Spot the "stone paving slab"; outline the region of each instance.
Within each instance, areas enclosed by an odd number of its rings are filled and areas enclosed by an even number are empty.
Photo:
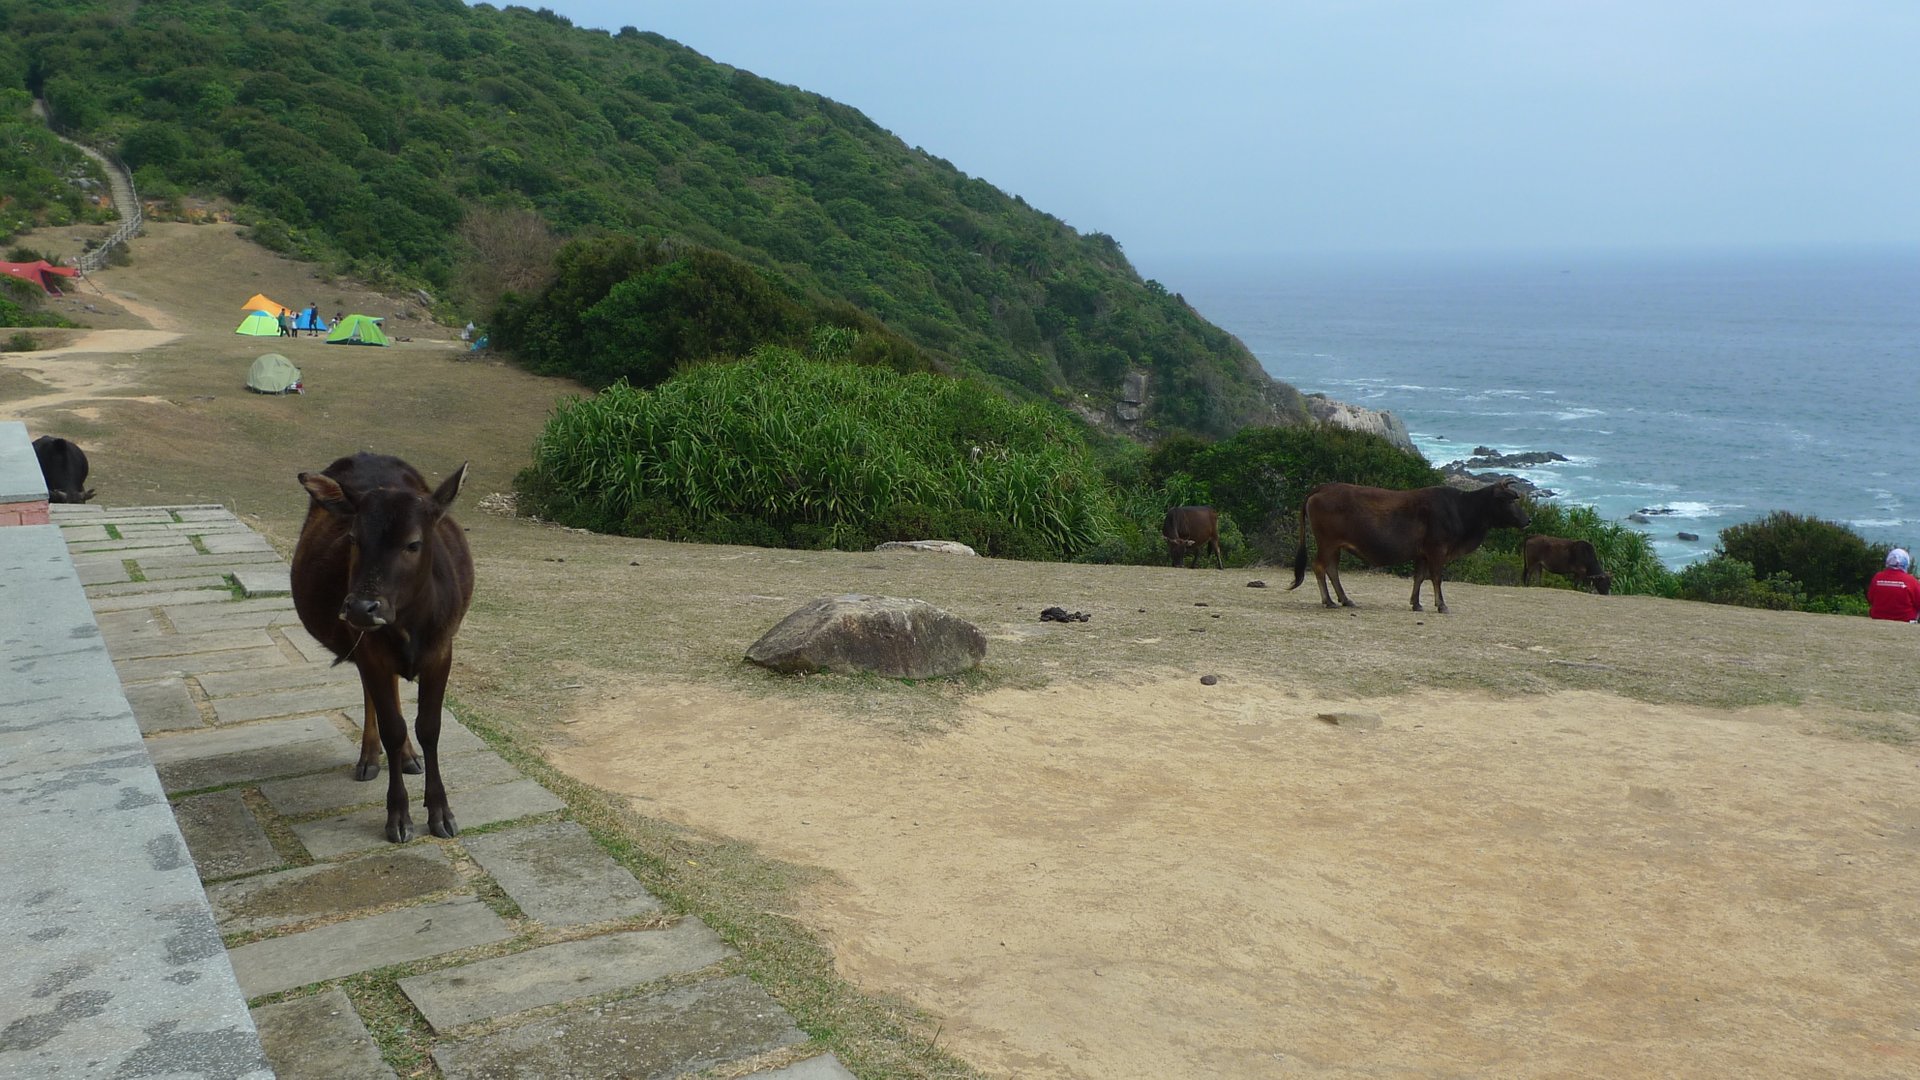
[[[85,591],[89,599],[158,593],[186,589],[217,588],[228,588],[227,583],[221,575],[202,573],[176,579],[139,581],[124,580],[88,586]]]
[[[856,1080],[855,1075],[840,1062],[836,1055],[826,1054],[801,1061],[785,1067],[750,1074],[747,1080]]]
[[[199,553],[190,540],[180,537],[161,536],[99,541],[80,541],[71,546],[74,552],[97,555],[111,553],[120,558],[137,558],[141,555],[187,555]]]
[[[203,881],[271,869],[283,865],[284,861],[274,849],[263,828],[248,808],[239,790],[227,790],[183,799],[174,804],[175,817]]]
[[[247,597],[275,596],[286,596],[291,594],[290,569],[286,567],[272,568],[263,565],[257,568],[246,568],[235,571],[236,582]]]
[[[343,991],[336,988],[323,993],[256,1008],[250,1011],[277,1080],[347,1080],[353,1078],[390,1078],[396,1075],[385,1063],[378,1048]]]
[[[177,588],[169,591],[128,596],[103,597],[92,600],[94,611],[99,612],[109,612],[165,606],[218,603],[231,600],[231,592],[220,588],[184,589]]]
[[[168,792],[314,772],[357,760],[357,745],[346,739],[326,716],[293,719],[147,739],[145,747]]]
[[[274,646],[273,640],[263,628],[231,631],[220,631],[195,635],[157,634],[123,642],[109,642],[109,648],[116,662],[162,657],[176,657],[227,650]]]
[[[458,886],[461,882],[446,848],[438,844],[410,844],[344,862],[313,865],[207,886],[207,893],[217,925],[223,934],[249,933],[414,900]]]
[[[263,537],[249,530],[243,533],[229,534],[214,533],[202,536],[201,545],[208,554],[228,554],[244,552],[274,552],[272,545]]]
[[[80,583],[84,586],[91,586],[130,581],[131,577],[123,559],[90,563],[84,566],[75,564]]]
[[[357,670],[350,665],[335,666],[284,662],[278,665],[252,670],[233,670],[206,673],[195,677],[208,696],[216,698],[236,695],[305,688],[331,684],[359,685]],[[413,684],[402,682],[403,690]]]
[[[744,977],[734,977],[611,1003],[436,1047],[433,1056],[447,1080],[510,1080],[527,1077],[586,1077],[661,1078],[679,1076],[805,1042],[806,1038],[765,991]]]
[[[286,597],[270,599],[279,606],[242,610],[226,611],[227,604],[179,608],[162,608],[164,612],[173,623],[177,632],[185,634],[211,632],[217,630],[288,625],[299,626],[299,618]],[[235,605],[261,602],[260,601],[230,601]],[[231,589],[222,578],[222,585],[231,597]]]
[[[104,524],[63,525],[61,527],[63,540],[70,544],[79,541],[94,541],[111,539]]]
[[[203,554],[196,552],[190,555],[172,554],[161,556],[133,556],[142,573],[149,578],[160,578],[188,573],[219,572],[232,572],[236,567],[284,564],[278,555],[270,552],[255,553]]]
[[[314,775],[267,782],[260,785],[260,791],[277,812],[290,817],[301,816],[368,805],[385,805],[384,759],[382,776],[374,781],[354,781],[349,766]],[[441,757],[442,777],[451,798],[465,791],[514,782],[522,777],[519,771],[490,750]],[[424,783],[422,778],[410,775],[407,779],[411,794]],[[465,823],[460,806],[455,804],[456,820]]]
[[[531,779],[449,793],[449,802],[457,823],[465,830],[562,809],[565,803]],[[383,801],[380,806],[291,826],[296,837],[317,860],[387,846],[384,834],[386,815]],[[426,811],[422,805],[424,777],[407,776],[409,800],[417,834],[425,837]]]
[[[142,735],[166,731],[189,730],[205,727],[199,708],[190,695],[183,680],[177,677],[126,688],[125,692]]]
[[[400,987],[438,1033],[443,1033],[463,1025],[611,992],[636,988],[667,976],[694,972],[726,959],[732,953],[708,926],[690,917],[670,928],[609,934],[539,948],[401,980]]]
[[[255,670],[274,665],[291,665],[276,646],[257,647],[234,649],[177,656],[164,656],[116,662],[115,669],[124,687],[159,679],[170,678],[241,669]]]
[[[573,821],[556,821],[480,835],[462,844],[527,915],[548,926],[570,926],[654,913],[664,906],[592,840],[583,827]]]
[[[476,898],[468,897],[412,907],[251,943],[227,952],[243,992],[249,999],[305,985],[508,939],[514,932],[489,908]]]
[[[225,726],[274,717],[334,710],[350,710],[356,714],[364,712],[364,702],[361,687],[355,684],[334,684],[302,689],[261,694],[239,695],[211,699],[217,725]]]
[[[193,522],[175,522],[170,519],[162,522],[120,524],[115,526],[123,538],[157,535],[192,536],[204,536],[218,533],[251,532],[245,525],[237,521],[210,520]]]

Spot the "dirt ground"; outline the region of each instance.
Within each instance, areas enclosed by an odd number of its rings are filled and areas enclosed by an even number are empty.
[[[239,391],[247,360],[275,346],[230,334],[251,291],[328,308],[338,286],[236,240],[231,227],[155,225],[130,265],[100,274],[101,329],[179,333],[175,340],[91,338],[80,352],[0,354],[0,416],[83,441],[104,503],[226,502],[288,547],[305,503],[291,476],[360,446],[402,453],[435,479],[466,457],[475,469],[459,511],[479,558],[480,591],[461,641],[452,695],[572,776],[627,800],[638,813],[811,872],[766,906],[818,933],[852,983],[932,1013],[925,1035],[993,1077],[1916,1075],[1920,1068],[1920,738],[1913,627],[1544,589],[1449,586],[1452,616],[1407,612],[1403,582],[1359,574],[1348,581],[1362,609],[1327,613],[1282,570],[1198,571],[684,545],[583,535],[477,509],[481,496],[506,489],[554,400],[574,388],[458,354],[447,330],[422,327],[392,351],[289,343],[314,392],[282,400]],[[850,591],[917,596],[980,624],[991,642],[983,674],[949,683],[771,678],[739,661],[757,635],[813,596]],[[1050,603],[1093,613],[1082,625],[1036,622]]]

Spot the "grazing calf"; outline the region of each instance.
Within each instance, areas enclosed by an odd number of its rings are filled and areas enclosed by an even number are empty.
[[[51,436],[42,436],[34,440],[33,447],[48,490],[49,503],[85,503],[94,497],[95,490],[84,488],[89,472],[89,464],[85,454],[77,445],[63,438]]]
[[[1604,568],[1593,545],[1587,540],[1538,535],[1527,538],[1523,544],[1523,586],[1541,582],[1545,571],[1550,571],[1570,578],[1575,585],[1590,584],[1598,595],[1610,594],[1611,576]]]
[[[1328,591],[1329,578],[1342,606],[1356,606],[1343,591],[1339,576],[1340,552],[1349,550],[1373,566],[1409,562],[1415,567],[1411,609],[1420,612],[1422,582],[1431,579],[1437,612],[1448,613],[1441,586],[1444,565],[1477,549],[1493,527],[1525,527],[1529,520],[1523,501],[1504,478],[1494,484],[1469,492],[1442,485],[1403,492],[1341,483],[1324,484],[1314,489],[1304,502],[1292,590],[1303,582],[1308,559],[1307,532],[1311,526],[1315,544],[1314,567],[1325,607],[1337,606]]]
[[[1163,536],[1167,542],[1172,566],[1179,567],[1184,556],[1191,555],[1190,568],[1196,568],[1209,546],[1216,559],[1217,568],[1224,569],[1222,551],[1218,536],[1218,511],[1210,506],[1181,506],[1169,510],[1163,521]]]
[[[356,781],[377,777],[383,747],[389,766],[386,839],[399,844],[414,836],[402,772],[425,772],[425,803],[431,835],[450,838],[459,832],[441,780],[437,752],[443,702],[452,662],[452,643],[471,600],[475,573],[463,531],[447,513],[465,478],[465,463],[431,492],[416,469],[395,457],[363,453],[337,460],[321,472],[298,475],[311,500],[291,569],[293,599],[304,628],[336,655],[336,663],[354,662],[362,683],[365,714]],[[419,681],[416,733],[420,751],[410,744],[398,694],[399,678]]]

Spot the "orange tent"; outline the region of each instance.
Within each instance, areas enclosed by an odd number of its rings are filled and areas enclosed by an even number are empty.
[[[0,273],[29,281],[41,287],[45,292],[55,295],[62,295],[62,291],[54,282],[52,276],[74,277],[78,272],[72,268],[52,265],[43,260],[25,263],[0,262]]]
[[[284,311],[298,315],[297,311],[270,299],[261,294],[255,294],[244,306],[245,311],[263,311],[268,314],[276,317]]]

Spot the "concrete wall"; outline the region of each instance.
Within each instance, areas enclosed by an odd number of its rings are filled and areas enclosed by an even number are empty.
[[[0,957],[0,1077],[271,1077],[265,1058],[199,881],[58,527],[43,523],[0,528]],[[23,502],[30,486],[38,488],[43,515],[45,491],[22,424],[0,424],[0,501]]]
[[[0,422],[0,527],[19,525],[44,525],[49,523],[48,492],[24,425],[19,422]]]

